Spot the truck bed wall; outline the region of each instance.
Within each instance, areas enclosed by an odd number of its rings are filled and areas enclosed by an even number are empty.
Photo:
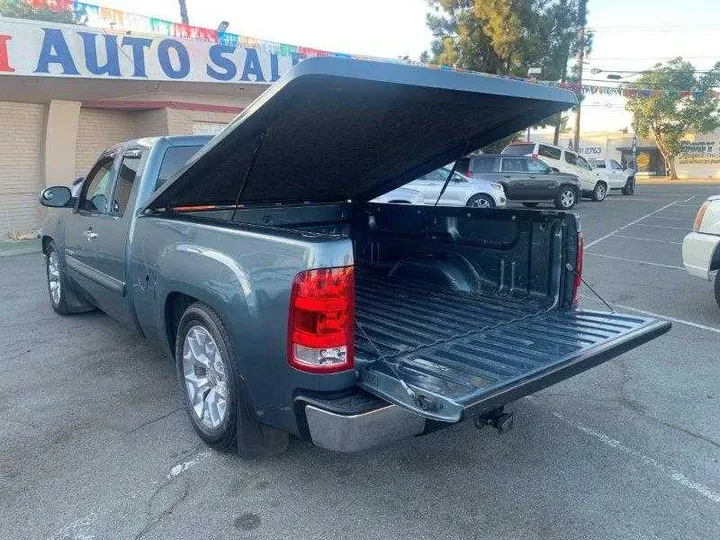
[[[568,276],[562,270],[567,259],[574,265],[577,230],[576,216],[561,213],[526,210],[502,210],[369,204],[356,209],[352,226],[355,264],[400,278],[423,279],[438,287],[487,294],[509,295],[515,298],[525,298],[548,305],[569,303]]]

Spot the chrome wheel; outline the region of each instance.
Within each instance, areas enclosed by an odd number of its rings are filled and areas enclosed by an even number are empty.
[[[600,184],[596,186],[595,191],[595,197],[597,201],[603,201],[606,195],[606,187],[602,184]]]
[[[62,288],[60,273],[60,268],[58,254],[52,250],[48,256],[47,276],[49,289],[52,301],[55,306],[59,305],[61,300]]]
[[[469,202],[468,206],[475,208],[490,208],[493,206],[490,200],[486,198],[478,196]]]
[[[561,193],[560,200],[561,204],[563,208],[569,208],[573,206],[575,202],[575,193],[571,190],[566,190]]]
[[[209,331],[201,325],[193,325],[185,336],[183,344],[183,372],[187,394],[193,411],[197,418],[207,428],[216,429],[221,425],[226,415],[228,402],[226,371],[224,361],[215,341]]]

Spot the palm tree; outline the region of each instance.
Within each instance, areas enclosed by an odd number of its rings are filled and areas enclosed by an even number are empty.
[[[186,0],[178,0],[180,11],[181,20],[183,24],[189,24],[189,20],[187,11]]]

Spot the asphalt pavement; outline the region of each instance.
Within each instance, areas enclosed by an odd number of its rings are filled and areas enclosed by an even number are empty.
[[[714,301],[712,284],[687,275],[681,267],[680,244],[705,196],[720,192],[720,186],[671,186],[639,186],[634,197],[612,196],[603,203],[582,202],[575,211],[581,216],[586,239],[585,280],[618,311],[670,317],[675,327],[668,334],[607,363],[510,406],[516,415],[514,430],[503,435],[465,423],[437,433],[358,454],[335,454],[293,439],[287,452],[272,459],[249,461],[207,449],[194,434],[185,416],[172,370],[160,352],[100,312],[61,318],[51,310],[46,292],[42,256],[35,254],[0,258],[0,419],[0,537],[13,539],[326,538],[391,539],[395,538],[570,539],[720,539],[720,363],[720,310]],[[587,309],[606,309],[586,287],[582,302]]]

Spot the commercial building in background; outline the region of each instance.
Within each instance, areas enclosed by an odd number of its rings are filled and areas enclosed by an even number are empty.
[[[131,138],[181,134],[215,134],[294,64],[300,60],[297,54],[273,54],[260,47],[233,47],[208,41],[147,35],[0,17],[0,238],[36,231],[43,219],[43,211],[37,201],[38,192],[46,186],[71,183],[76,178],[85,175],[101,151],[114,144]]]
[[[703,134],[689,133],[684,137],[682,152],[675,159],[676,170],[679,178],[709,178],[720,179],[720,130]],[[632,150],[633,134],[622,131],[606,131],[604,132],[588,132],[582,133],[579,152],[590,161],[605,158],[616,159],[624,168],[632,164]],[[637,168],[639,176],[666,176],[665,162],[656,144],[650,139],[639,139],[637,149]],[[554,134],[545,132],[532,133],[532,140],[540,142],[552,143]],[[571,147],[572,135],[563,132],[557,144],[562,147]]]

